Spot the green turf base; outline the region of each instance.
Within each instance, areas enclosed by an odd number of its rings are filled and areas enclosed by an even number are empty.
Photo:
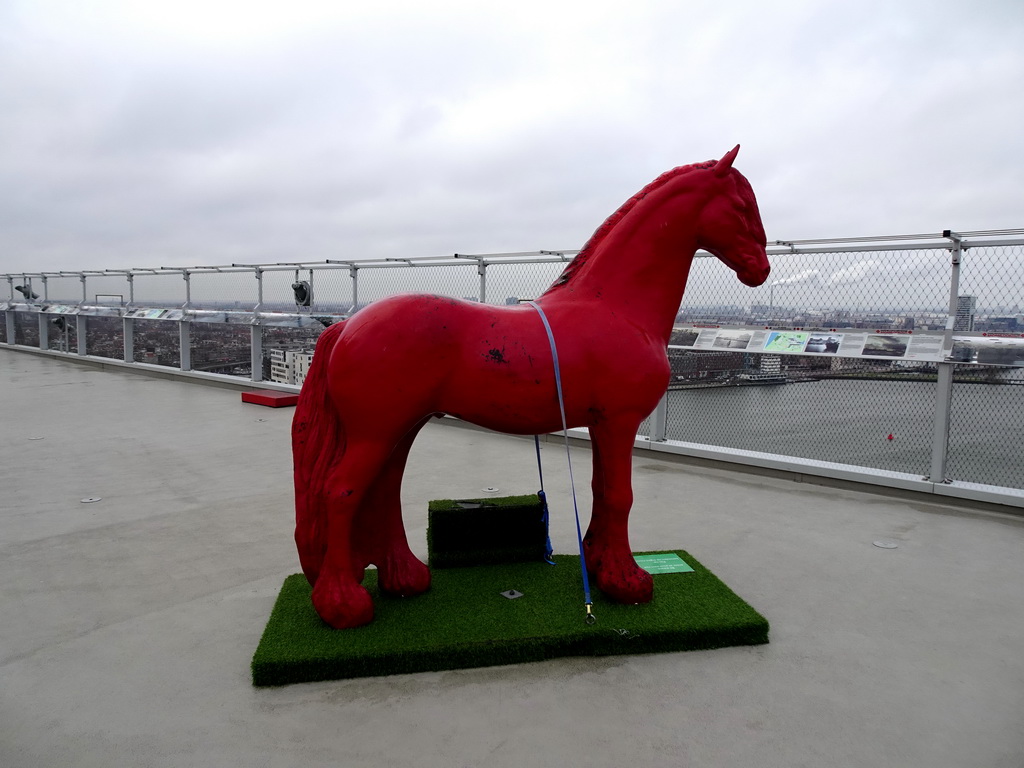
[[[300,573],[286,578],[252,662],[253,683],[258,686],[529,662],[564,656],[631,654],[707,649],[768,643],[769,623],[688,553],[676,551],[695,571],[655,575],[655,598],[650,604],[626,606],[613,603],[594,590],[595,625],[585,624],[578,556],[557,555],[555,567],[542,562],[434,570],[431,591],[413,598],[396,598],[378,593],[375,570],[368,570],[364,584],[375,598],[375,619],[368,626],[338,631],[324,624],[311,605],[309,584]],[[511,589],[524,595],[510,600],[499,593]]]

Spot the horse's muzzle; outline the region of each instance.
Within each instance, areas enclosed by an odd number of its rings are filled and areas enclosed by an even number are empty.
[[[745,269],[738,271],[738,277],[746,286],[755,287],[762,285],[767,279],[771,270],[769,264],[764,266]]]

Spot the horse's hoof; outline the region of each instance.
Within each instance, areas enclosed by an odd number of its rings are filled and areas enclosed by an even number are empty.
[[[598,579],[598,587],[610,598],[616,602],[623,604],[636,604],[650,602],[653,598],[653,581],[652,576],[641,569],[640,575],[614,579]]]
[[[423,593],[429,589],[431,582],[431,574],[429,568],[411,554],[402,558],[388,559],[378,566],[379,570],[378,586],[381,592],[400,597],[409,597]]]
[[[321,576],[312,590],[312,602],[319,616],[328,624],[336,629],[345,629],[365,625],[372,621],[374,614],[373,600],[367,590],[358,584],[333,585],[333,588],[328,587],[328,579]]]
[[[607,596],[614,601],[623,604],[649,603],[653,598],[653,579],[650,574],[638,566],[630,555],[629,560],[618,563],[610,559],[595,561],[593,570],[597,587]]]

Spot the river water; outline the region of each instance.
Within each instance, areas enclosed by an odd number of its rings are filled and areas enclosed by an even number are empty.
[[[924,476],[929,473],[935,411],[935,384],[927,382],[841,379],[773,385],[678,390],[668,393],[668,439],[751,450],[905,472]],[[953,393],[947,474],[951,479],[1020,488],[1024,487],[1024,450],[1020,449],[1024,428],[1024,386],[955,383]]]

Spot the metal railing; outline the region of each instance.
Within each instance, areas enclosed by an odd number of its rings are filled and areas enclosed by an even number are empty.
[[[1024,426],[1024,340],[1024,229],[821,241],[777,242],[769,247],[773,276],[759,289],[743,287],[720,261],[697,254],[669,352],[674,375],[669,390],[638,436],[638,446],[666,451],[908,487],[928,486],[932,491],[1024,496],[1024,454],[1016,445]],[[384,296],[409,291],[425,291],[501,305],[536,297],[552,282],[577,251],[564,250],[399,259],[0,274],[1,339],[7,345],[148,366],[264,381],[288,369],[287,352],[309,351],[323,327]]]

